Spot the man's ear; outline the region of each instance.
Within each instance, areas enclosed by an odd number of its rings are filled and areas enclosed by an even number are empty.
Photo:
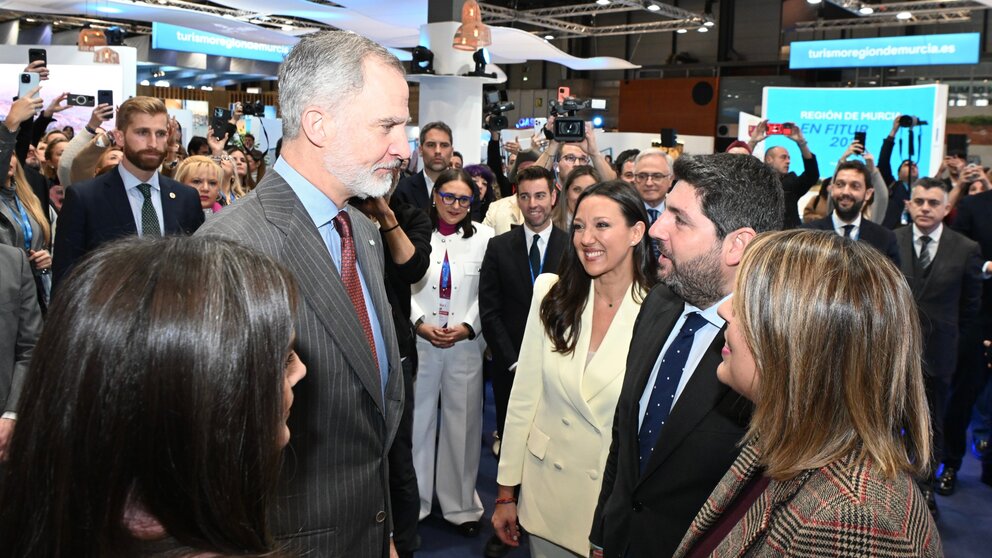
[[[115,128],[109,132],[113,135],[116,145],[120,146],[124,146],[124,133],[120,130]]]
[[[756,237],[757,233],[751,227],[745,227],[733,231],[726,236],[723,243],[723,252],[724,264],[729,267],[736,267],[740,263],[747,245]]]
[[[313,106],[309,106],[304,110],[301,120],[301,127],[304,134],[310,142],[312,144],[318,147],[324,147],[330,141],[331,127],[330,117],[321,110]]]

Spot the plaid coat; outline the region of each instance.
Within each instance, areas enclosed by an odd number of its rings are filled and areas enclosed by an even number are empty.
[[[872,460],[861,461],[848,457],[816,470],[808,470],[787,481],[773,481],[711,555],[712,558],[789,556],[910,557],[943,557],[943,552],[937,530],[922,495],[910,475],[901,475],[895,480],[884,479]],[[747,445],[698,513],[675,554],[675,558],[684,557],[734,500],[750,479],[761,472],[758,452],[754,446]]]

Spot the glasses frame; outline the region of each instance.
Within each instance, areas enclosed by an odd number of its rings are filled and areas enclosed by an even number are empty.
[[[475,200],[474,196],[457,196],[453,194],[445,192],[437,192],[437,194],[440,198],[442,203],[447,206],[453,206],[457,202],[459,206],[464,209],[470,208],[472,204]]]

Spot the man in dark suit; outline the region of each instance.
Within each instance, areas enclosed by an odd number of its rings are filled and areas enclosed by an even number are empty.
[[[700,508],[739,453],[739,446],[752,410],[748,401],[717,380],[716,369],[721,360],[725,322],[715,310],[731,294],[739,262],[748,243],[760,232],[781,229],[784,203],[780,182],[774,170],[757,159],[730,153],[696,157],[682,156],[674,164],[675,183],[666,198],[666,209],[648,232],[659,242],[661,285],[652,290],[640,309],[631,341],[624,381],[615,416],[611,446],[590,537],[594,555],[615,558],[662,558],[671,556]]]
[[[943,226],[942,221],[949,210],[948,200],[942,180],[924,178],[917,181],[906,204],[913,224],[895,231],[900,252],[901,268],[909,283],[916,301],[924,337],[925,383],[931,415],[935,464],[941,462],[943,450],[943,420],[950,382],[956,366],[960,326],[971,327],[977,317],[981,294],[981,256],[978,244]],[[919,483],[932,512],[936,514],[936,503],[933,493],[933,475]]]
[[[443,122],[430,122],[422,127],[419,138],[420,144],[420,155],[424,165],[423,171],[402,179],[399,183],[392,197],[399,201],[422,209],[426,212],[431,206],[431,192],[435,181],[441,172],[450,167],[453,150],[453,142],[451,128]]]
[[[950,495],[955,490],[957,472],[960,468],[966,449],[966,437],[974,403],[990,377],[982,341],[992,338],[992,252],[992,195],[992,190],[964,197],[957,206],[957,216],[952,224],[953,228],[978,244],[981,251],[981,267],[983,287],[978,320],[972,325],[962,324],[957,367],[953,377],[944,424],[944,452],[943,467],[935,489],[939,494]],[[992,451],[985,451],[983,457],[981,481],[992,486]]]
[[[524,218],[524,224],[493,238],[489,242],[480,272],[479,304],[483,330],[494,359],[493,386],[497,418],[497,432],[501,435],[516,365],[533,293],[533,282],[540,273],[556,273],[568,239],[565,232],[553,226],[550,219],[553,205],[553,175],[542,167],[533,166],[518,173],[517,200]]]
[[[279,97],[283,118],[283,143],[279,159],[253,192],[213,218],[197,233],[232,238],[274,257],[289,269],[298,283],[295,350],[308,368],[307,378],[294,388],[295,402],[289,421],[292,438],[272,523],[277,538],[285,541],[296,555],[328,557],[387,557],[391,549],[392,516],[390,507],[388,454],[403,411],[403,381],[397,337],[383,283],[384,251],[379,231],[358,209],[348,206],[347,199],[384,196],[391,184],[393,172],[410,153],[403,128],[409,117],[408,91],[401,63],[383,47],[351,32],[324,31],[304,36],[281,64]],[[342,76],[362,76],[357,88]]]
[[[53,286],[57,286],[60,281],[84,255],[106,242],[127,236],[160,236],[164,234],[192,234],[205,221],[197,190],[158,174],[158,170],[164,160],[170,128],[166,107],[161,100],[150,97],[133,97],[122,104],[118,110],[115,133],[117,144],[123,146],[124,158],[115,170],[87,181],[75,184],[66,188],[55,237],[53,269]]]
[[[861,161],[851,160],[838,163],[832,184],[831,195],[835,209],[831,216],[804,224],[802,228],[831,231],[845,237],[866,242],[887,256],[899,267],[901,261],[895,235],[891,231],[862,217],[862,210],[867,198],[873,191],[868,170]]]

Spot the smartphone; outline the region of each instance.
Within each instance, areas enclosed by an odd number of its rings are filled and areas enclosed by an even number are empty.
[[[232,116],[230,110],[216,106],[213,111],[211,125],[212,133],[215,138],[222,139],[226,133],[229,140],[233,138],[236,132],[236,128],[229,121]]]
[[[564,100],[570,96],[570,87],[558,87],[558,102],[560,103],[564,102]]]
[[[981,157],[978,155],[968,155],[966,161],[967,164],[981,165]]]
[[[793,129],[791,125],[787,123],[768,123],[766,127],[766,135],[790,135]]]
[[[40,84],[40,74],[33,72],[24,72],[20,74],[19,81],[18,98],[27,96],[31,91]]]
[[[40,60],[45,63],[43,65],[47,67],[47,51],[44,49],[33,48],[28,50],[29,58],[29,64],[33,63]]]
[[[854,141],[859,143],[861,147],[860,148],[856,148],[856,152],[863,153],[866,145],[866,131],[856,131],[854,134]]]
[[[97,104],[105,104],[113,107],[113,90],[98,90],[97,95]],[[112,113],[103,119],[108,120],[112,118],[113,112]]]
[[[66,104],[69,106],[93,107],[96,105],[94,96],[79,94],[69,94],[66,100]]]

